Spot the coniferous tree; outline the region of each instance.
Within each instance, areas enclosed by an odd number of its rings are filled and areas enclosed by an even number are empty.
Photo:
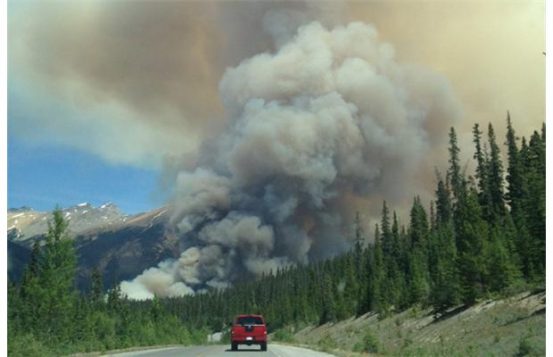
[[[354,259],[355,277],[359,283],[358,286],[359,289],[363,289],[363,271],[364,267],[363,260],[363,250],[365,239],[361,220],[359,212],[356,212],[355,223],[355,236],[354,255]]]
[[[435,205],[434,201],[431,201],[430,204],[430,229],[436,229],[437,223],[436,215],[435,210]]]
[[[335,322],[337,318],[337,310],[334,291],[332,284],[332,281],[329,275],[325,273],[322,279],[322,287],[321,296],[322,304],[321,313],[320,317],[319,324],[323,324],[329,322]]]
[[[422,249],[426,249],[427,243],[427,237],[429,232],[429,228],[427,215],[425,210],[420,201],[420,197],[416,196],[414,200],[411,210],[410,215],[410,227],[411,247],[413,248],[418,245]]]
[[[339,287],[343,290],[343,300],[342,298],[343,305],[342,318],[346,318],[352,316],[357,312],[358,308],[358,299],[359,289],[358,280],[356,276],[356,264],[354,255],[347,253],[344,258],[344,263],[342,272],[343,280],[343,286]]]
[[[476,151],[475,149],[474,159],[476,160],[476,176],[478,183],[480,203],[482,207],[484,213],[484,217],[489,217],[491,208],[491,198],[489,189],[488,170],[489,163],[485,159],[485,155],[482,148],[481,141],[482,132],[480,131],[478,123],[473,126],[473,141],[475,144]]]
[[[427,216],[418,196],[414,199],[411,211],[410,229],[409,233],[411,245],[411,250],[409,256],[409,266],[408,283],[410,295],[409,301],[412,303],[425,303],[430,289],[428,262],[428,238],[429,230]]]
[[[461,171],[460,160],[459,156],[460,152],[457,141],[457,136],[454,128],[451,127],[449,135],[449,164],[448,177],[451,184],[452,190],[453,195],[456,200],[462,199],[465,194],[466,186],[464,178]]]
[[[524,179],[523,167],[520,156],[519,150],[517,146],[515,132],[512,126],[510,115],[511,114],[507,113],[507,126],[506,143],[508,150],[508,155],[507,186],[508,190],[506,194],[507,201],[511,208],[511,213],[514,219],[515,223],[519,229],[526,229],[524,217],[523,203],[527,195],[527,190],[526,183]]]
[[[460,297],[459,277],[457,267],[457,253],[453,228],[452,222],[437,226],[436,230],[432,232],[433,240],[433,259],[432,264],[434,273],[432,279],[430,298],[430,302],[436,311],[440,312],[459,303]]]
[[[29,307],[24,314],[25,324],[35,327],[36,333],[46,336],[66,337],[70,335],[73,320],[72,315],[76,299],[76,292],[74,283],[76,268],[76,257],[72,241],[68,236],[67,230],[68,224],[64,219],[60,208],[53,211],[53,220],[48,222],[48,231],[44,245],[40,247],[36,242],[34,246],[31,261],[21,287],[24,304]]]
[[[91,277],[91,281],[90,298],[92,303],[97,305],[102,302],[103,296],[103,292],[104,288],[102,275],[99,269],[96,267],[92,270]]]
[[[510,248],[513,258],[521,268],[523,273],[526,278],[533,276],[534,272],[533,263],[530,259],[532,242],[528,229],[526,207],[526,203],[528,200],[528,191],[527,178],[525,174],[524,158],[527,147],[519,150],[516,142],[517,138],[511,122],[510,114],[507,112],[507,128],[506,141],[508,158],[507,183],[508,190],[506,194],[506,199],[510,207],[510,213],[511,221],[509,221],[506,233],[509,237]],[[514,229],[509,226],[514,224]],[[526,143],[523,143],[524,148]]]
[[[505,231],[497,225],[489,225],[489,242],[487,246],[487,252],[486,256],[487,266],[487,282],[491,291],[501,291],[512,285],[519,275],[519,271],[512,257],[512,255],[505,243]]]
[[[437,225],[442,225],[450,223],[452,220],[453,215],[452,212],[452,207],[449,189],[444,181],[440,177],[436,193],[436,217]]]
[[[381,223],[381,237],[382,251],[385,256],[389,255],[391,251],[392,241],[392,236],[390,218],[390,213],[385,200],[383,203]]]
[[[529,257],[532,257],[532,264],[540,276],[543,275],[545,266],[545,175],[546,171],[545,166],[545,144],[536,130],[531,138],[525,154],[525,174],[528,185],[528,198],[525,205],[526,219],[529,234],[531,238],[527,248]]]
[[[488,127],[488,141],[490,148],[490,158],[487,172],[489,196],[491,201],[488,214],[490,220],[497,220],[505,216],[505,210],[503,185],[503,166],[499,148],[496,142],[495,133],[491,122]]]
[[[374,239],[375,239],[373,247],[371,250],[371,255],[369,259],[369,292],[370,310],[381,312],[386,311],[387,307],[385,299],[385,280],[384,262],[382,244],[382,236],[378,225],[376,225]]]
[[[486,238],[488,235],[488,225],[482,218],[476,190],[472,189],[467,195],[465,199],[460,202],[456,211],[456,222],[455,227],[457,247],[457,269],[459,276],[462,303],[471,304],[475,302],[477,297],[481,295],[484,291],[486,268],[484,258],[484,253],[486,250]]]

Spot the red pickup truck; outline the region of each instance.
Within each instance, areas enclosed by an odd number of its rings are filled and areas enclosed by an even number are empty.
[[[256,344],[260,345],[262,351],[267,351],[267,331],[264,318],[260,315],[237,315],[232,323],[231,332],[231,349],[236,352],[239,344],[245,344],[249,345]]]

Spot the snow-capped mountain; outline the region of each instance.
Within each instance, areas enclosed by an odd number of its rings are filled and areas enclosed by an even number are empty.
[[[113,204],[107,204],[97,207],[84,203],[61,210],[69,225],[70,236],[74,239],[78,260],[78,272],[77,283],[80,289],[87,289],[92,268],[99,268],[103,273],[106,288],[123,280],[131,279],[145,270],[168,258],[178,258],[182,249],[182,244],[168,222],[170,216],[169,209],[165,207],[134,215],[125,215]],[[52,212],[39,212],[27,207],[8,210],[8,272],[10,280],[18,280],[29,259],[33,242],[43,240],[48,230],[48,221],[52,219]]]
[[[115,227],[122,224],[127,220],[129,216],[122,214],[117,206],[111,203],[107,203],[97,207],[95,207],[88,203],[82,203],[75,206],[64,209],[62,211],[64,217],[69,223],[69,229],[70,235],[74,237],[85,233],[86,231],[103,229],[111,227]],[[52,217],[50,212],[44,212],[36,211],[28,207],[8,210],[8,216],[7,223],[9,240],[16,241],[23,243],[29,243],[33,241],[33,237],[41,236],[47,233],[48,227],[48,222]]]

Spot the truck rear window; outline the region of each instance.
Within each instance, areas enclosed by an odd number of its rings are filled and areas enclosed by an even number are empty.
[[[252,316],[249,316],[245,317],[241,317],[237,318],[236,324],[243,325],[262,325],[263,323],[262,319],[259,317]]]

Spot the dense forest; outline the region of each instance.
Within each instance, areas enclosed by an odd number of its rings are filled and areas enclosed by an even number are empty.
[[[358,213],[353,223],[355,234],[352,251],[328,260],[283,268],[269,275],[222,290],[213,289],[192,296],[144,301],[132,301],[125,298],[116,286],[105,295],[100,271],[92,274],[90,292],[80,294],[75,288],[76,257],[72,242],[66,235],[67,225],[59,210],[55,211],[45,244],[34,246],[32,258],[21,281],[8,283],[8,331],[10,355],[56,355],[78,351],[103,350],[132,346],[177,343],[184,344],[203,342],[209,332],[224,330],[234,314],[248,312],[264,314],[271,330],[293,325],[322,324],[373,311],[383,316],[417,305],[432,307],[438,315],[453,307],[470,305],[485,297],[505,295],[526,289],[545,286],[545,125],[528,139],[517,138],[508,115],[505,165],[492,124],[487,127],[486,139],[478,124],[473,127],[475,173],[469,176],[461,162],[456,133],[452,127],[449,133],[449,163],[444,173],[436,172],[435,199],[426,206],[418,196],[413,199],[407,226],[400,224],[396,213],[384,201],[380,223],[375,227],[370,244]]]

